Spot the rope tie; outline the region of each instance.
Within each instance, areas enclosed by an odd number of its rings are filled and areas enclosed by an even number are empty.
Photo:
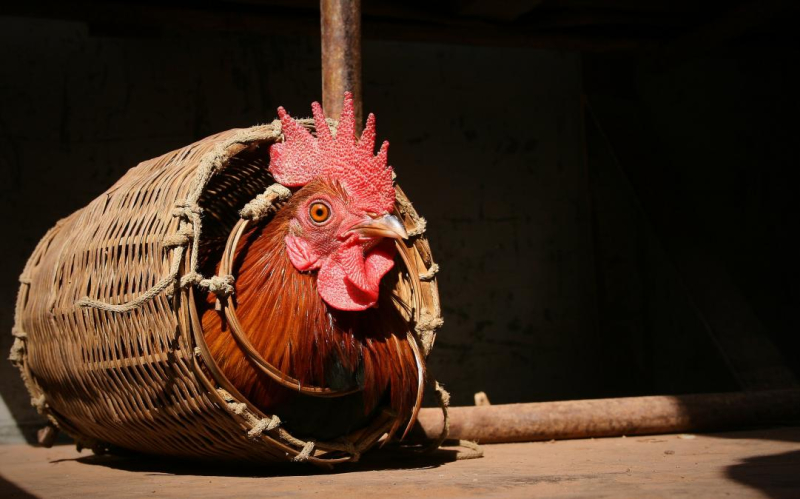
[[[25,343],[20,337],[15,338],[11,349],[9,355],[8,360],[16,364],[21,363],[24,359],[25,347]]]
[[[201,216],[203,211],[202,208],[195,204],[191,204],[185,200],[180,202],[176,202],[172,211],[172,216],[178,218],[183,218],[188,220],[192,220],[196,216]]]
[[[312,453],[314,449],[315,445],[315,441],[311,440],[306,442],[301,452],[294,457],[291,461],[298,462],[304,462],[308,460]]]
[[[442,405],[446,408],[449,408],[450,402],[450,395],[438,381],[436,381],[434,388],[440,403]],[[449,428],[449,421],[448,423],[448,430]]]
[[[229,410],[237,415],[242,416],[253,426],[248,432],[248,437],[255,438],[264,432],[276,429],[283,423],[278,416],[274,415],[270,418],[263,418],[257,419],[249,412],[246,403],[237,403],[230,393],[221,388],[217,388],[217,392],[226,402]],[[304,444],[299,441],[298,445]]]
[[[180,287],[187,287],[191,285],[196,285],[213,293],[218,296],[225,297],[232,295],[235,290],[233,285],[235,281],[235,277],[229,274],[221,276],[217,275],[205,278],[200,274],[196,272],[190,272],[181,277],[180,282]]]
[[[20,275],[19,279],[18,279],[21,284],[25,284],[30,285],[32,281],[31,282],[31,278],[27,275]]]
[[[432,332],[437,330],[443,326],[444,320],[440,317],[435,317],[427,313],[423,312],[419,320],[415,326],[415,331],[420,334]]]
[[[421,235],[425,232],[427,225],[427,221],[413,210],[413,204],[407,199],[398,199],[399,210],[401,213],[409,215],[409,216],[415,224],[415,227],[408,232],[408,237],[413,237]]]
[[[276,211],[280,204],[288,200],[292,194],[290,190],[283,185],[275,183],[269,186],[264,192],[248,203],[240,210],[240,216],[244,219],[256,221],[271,215]]]
[[[439,436],[429,447],[425,449],[425,452],[429,452],[439,448],[446,439],[449,433],[450,425],[449,411],[450,401],[450,395],[438,381],[434,381],[434,389],[437,401],[443,414],[443,423],[442,430]]]
[[[27,338],[28,334],[24,331],[18,326],[14,326],[13,328],[12,326],[12,335],[16,338],[23,338],[21,339]]]
[[[434,263],[426,272],[419,274],[420,281],[431,281],[435,276],[439,272],[440,268],[438,264]]]
[[[248,433],[249,438],[255,438],[264,432],[273,430],[279,426],[280,426],[281,422],[280,418],[275,415],[270,418],[263,418],[258,420],[258,421]]]
[[[40,414],[44,414],[47,405],[45,396],[46,395],[42,394],[38,396],[31,398],[31,405],[37,409]]]
[[[245,403],[243,403],[229,402],[228,405],[229,409],[233,411],[235,414],[239,415],[243,415],[247,407]]]
[[[437,380],[434,387],[437,400],[443,414],[443,423],[442,430],[436,441],[435,441],[422,452],[430,452],[440,447],[444,442],[449,434],[450,424],[449,413],[450,399],[450,395]],[[481,458],[484,456],[483,448],[476,442],[468,440],[459,439],[457,445],[470,450],[470,452],[459,452],[456,457],[456,460],[465,460]]]
[[[425,218],[417,216],[415,222],[416,220],[416,226],[408,232],[408,237],[413,237],[422,235],[426,231],[427,222]]]
[[[221,388],[217,388],[217,392],[220,397],[227,402],[230,402],[234,400],[231,394],[225,390]]]
[[[471,450],[472,452],[458,453],[455,460],[465,460],[481,458],[485,455],[482,447],[473,441],[467,440],[458,440],[458,445]]]
[[[234,284],[235,280],[234,276],[229,274],[221,276],[216,275],[209,278],[205,278],[200,274],[196,272],[189,272],[180,278],[179,284],[182,289],[192,285],[196,285],[213,293],[217,296],[215,308],[218,311],[222,310],[222,304],[219,298],[226,298],[232,295],[235,291]]]
[[[175,233],[164,237],[161,244],[166,248],[172,248],[180,246],[186,246],[190,242],[194,232],[191,226],[186,225],[182,227]]]

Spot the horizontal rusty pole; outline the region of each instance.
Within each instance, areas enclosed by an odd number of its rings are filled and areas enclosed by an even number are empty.
[[[630,435],[658,434],[693,431],[709,431],[749,427],[779,422],[800,420],[800,390],[775,390],[769,391],[618,398],[462,407],[450,407],[450,429],[449,438],[470,440],[485,443],[517,442]],[[421,409],[414,434],[416,438],[434,439],[440,434],[443,420],[440,410],[431,408]]]

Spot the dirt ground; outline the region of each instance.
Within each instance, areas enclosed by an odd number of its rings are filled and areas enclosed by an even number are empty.
[[[533,497],[740,498],[762,497],[783,499],[800,497],[800,426],[761,430],[697,435],[671,435],[513,444],[486,445],[483,459],[454,461],[457,449],[449,448],[423,458],[390,452],[375,452],[356,464],[339,466],[334,472],[321,471],[301,463],[276,467],[235,467],[161,460],[148,457],[94,456],[90,451],[77,452],[73,446],[63,445],[48,449],[19,445],[0,446],[0,498],[137,497],[367,497],[385,499],[396,497]]]

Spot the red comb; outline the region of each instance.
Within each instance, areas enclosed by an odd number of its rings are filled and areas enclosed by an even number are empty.
[[[324,113],[319,103],[313,102],[312,107],[317,137],[313,135],[290,116],[282,107],[277,108],[284,136],[284,142],[273,144],[270,149],[270,172],[279,183],[289,187],[300,187],[319,177],[338,181],[345,189],[353,202],[366,211],[377,213],[391,212],[395,201],[395,193],[392,183],[392,168],[387,165],[388,141],[384,141],[377,155],[373,154],[376,136],[374,115],[370,113],[359,141],[355,135],[355,118],[351,92],[345,92],[343,109],[335,137],[328,126]]]

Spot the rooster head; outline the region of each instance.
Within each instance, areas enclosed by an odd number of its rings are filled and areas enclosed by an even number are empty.
[[[378,153],[374,154],[376,132],[374,115],[370,113],[360,140],[356,136],[352,96],[348,91],[345,96],[342,113],[335,135],[331,131],[319,102],[312,103],[316,137],[296,121],[280,106],[278,112],[285,140],[270,147],[270,172],[277,181],[287,187],[300,188],[285,240],[288,257],[298,271],[317,271],[317,291],[328,305],[339,310],[354,311],[365,310],[377,303],[381,278],[393,267],[395,248],[393,239],[405,239],[407,235],[403,225],[393,214],[395,199],[391,168],[387,164],[388,141],[384,141]]]

